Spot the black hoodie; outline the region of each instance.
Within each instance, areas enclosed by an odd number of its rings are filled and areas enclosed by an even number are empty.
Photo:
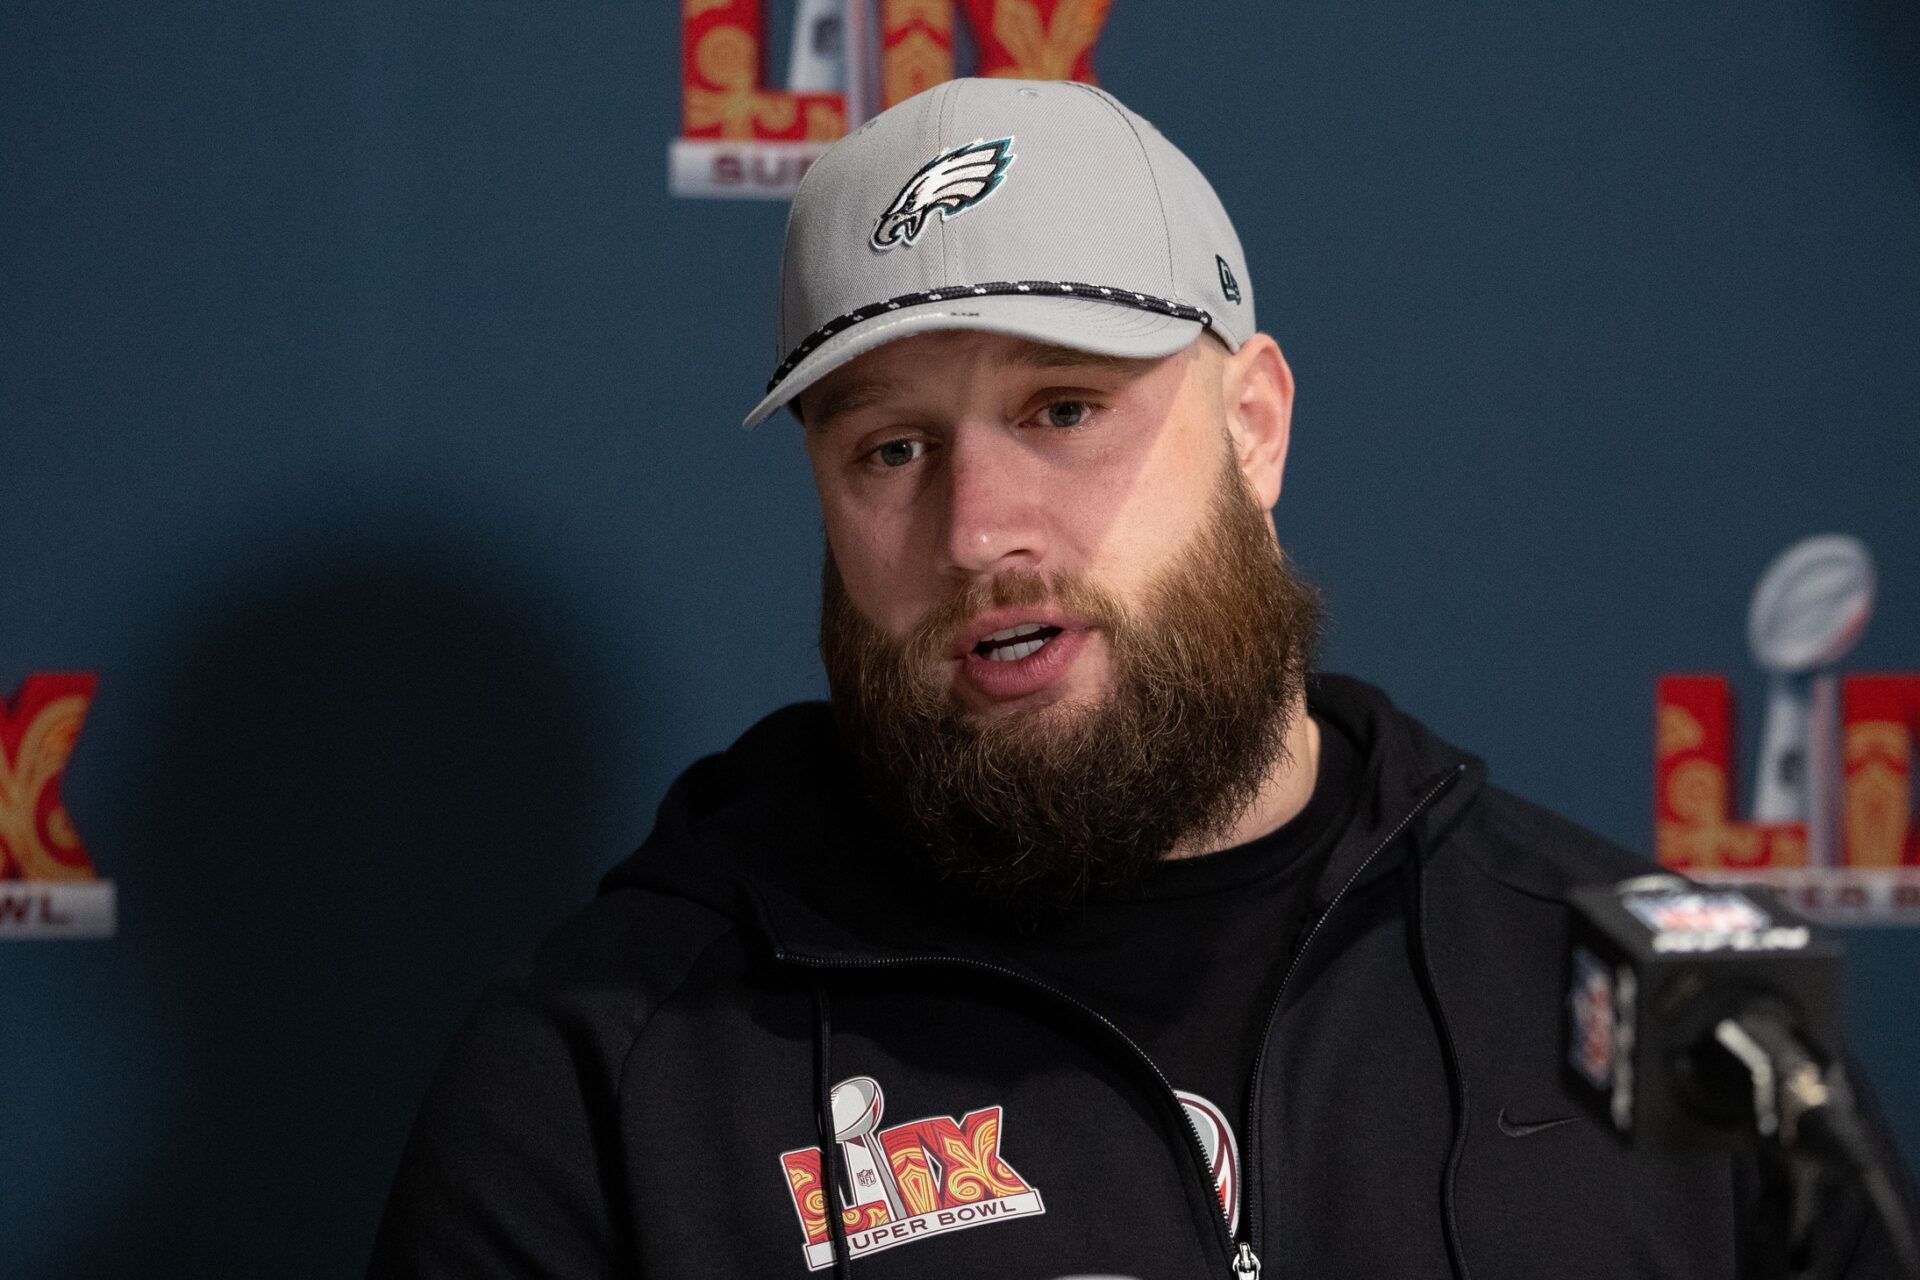
[[[1248,1099],[1238,1100],[1243,1211],[1230,1235],[1204,1140],[1154,1064],[1102,1016],[1007,959],[980,907],[930,877],[874,823],[822,703],[785,707],[676,781],[645,844],[526,964],[494,985],[453,1047],[416,1123],[377,1239],[374,1277],[806,1276],[811,1268],[879,1277],[1231,1277],[1453,1276],[1455,1280],[1735,1276],[1758,1204],[1752,1168],[1720,1153],[1630,1154],[1563,1089],[1559,1043],[1570,887],[1645,872],[1646,862],[1487,783],[1481,763],[1438,740],[1366,684],[1324,675],[1309,683],[1310,709],[1346,732],[1364,753],[1363,795],[1318,887],[1319,910],[1281,982]],[[1893,1274],[1877,1232],[1851,1201],[1833,1215],[1828,1250],[1855,1276]],[[824,1185],[855,1205],[838,1224],[824,1212]]]

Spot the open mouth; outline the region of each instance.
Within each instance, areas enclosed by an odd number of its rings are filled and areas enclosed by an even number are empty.
[[[987,636],[974,646],[973,653],[993,662],[1011,662],[1026,658],[1041,650],[1051,640],[1062,633],[1063,628],[1034,622],[1030,622],[1007,628]]]

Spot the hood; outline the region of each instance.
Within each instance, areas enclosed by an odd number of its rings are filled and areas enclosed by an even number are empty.
[[[793,704],[765,717],[726,751],[698,761],[673,784],[661,805],[654,829],[637,853],[604,877],[601,892],[637,887],[691,900],[732,916],[763,939],[774,955],[850,961],[933,954],[993,958],[994,909],[943,882],[878,819],[851,758],[842,750],[828,703]],[[1322,674],[1308,678],[1310,712],[1346,731],[1361,749],[1364,792],[1350,828],[1334,851],[1319,886],[1323,903],[1354,881],[1386,874],[1413,845],[1430,848],[1470,805],[1486,774],[1483,763],[1441,740],[1395,707],[1379,689],[1351,678]],[[1416,814],[1411,841],[1398,840],[1398,828]]]

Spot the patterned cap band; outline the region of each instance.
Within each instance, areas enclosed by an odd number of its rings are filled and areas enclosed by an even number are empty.
[[[967,297],[1021,295],[1044,296],[1070,296],[1142,310],[1211,326],[1213,318],[1208,311],[1172,300],[1130,290],[1065,281],[1037,281],[1032,280],[945,287],[901,295],[839,315],[809,334],[788,354],[765,387],[770,394],[808,355],[833,336],[859,323],[901,308]]]

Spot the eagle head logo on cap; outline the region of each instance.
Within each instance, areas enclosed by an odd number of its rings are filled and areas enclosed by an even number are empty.
[[[876,250],[886,251],[902,244],[912,245],[932,213],[938,211],[944,219],[949,219],[981,203],[998,188],[1015,157],[1012,136],[991,140],[980,139],[937,155],[909,179],[876,223],[869,241]]]

